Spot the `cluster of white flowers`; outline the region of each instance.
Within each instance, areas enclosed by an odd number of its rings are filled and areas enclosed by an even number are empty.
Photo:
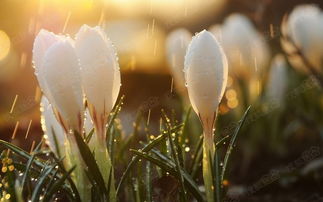
[[[88,132],[93,124],[97,138],[97,143],[104,147],[107,119],[118,97],[121,83],[118,58],[111,42],[99,27],[90,27],[84,24],[76,35],[75,41],[68,36],[56,35],[42,29],[34,41],[33,58],[36,75],[44,95],[41,102],[43,121],[42,125],[46,130],[50,148],[57,154],[64,152],[64,143],[65,139],[71,131]],[[228,75],[251,82],[255,78],[259,79],[266,70],[269,62],[270,54],[269,48],[264,38],[255,28],[248,18],[239,14],[233,14],[226,19],[222,25],[215,25],[210,28],[210,32],[205,30],[196,34],[192,39],[192,34],[184,29],[178,29],[169,34],[166,44],[167,57],[177,90],[184,96],[188,93],[189,99],[194,110],[199,117],[204,131],[204,138],[203,173],[206,187],[210,186],[206,191],[209,199],[214,198],[209,177],[209,155],[214,155],[213,130],[218,108],[227,85]],[[291,39],[313,66],[320,72],[323,61],[323,14],[319,7],[305,5],[295,8],[283,26],[283,32],[289,35]],[[276,99],[282,104],[287,85],[288,78],[285,58],[281,55],[277,55],[273,60],[269,73],[266,94],[272,99]],[[288,51],[296,50],[287,41],[282,39],[282,46]],[[295,57],[289,57],[290,62],[295,64]],[[59,139],[59,144],[55,144],[55,138]],[[299,62],[294,66],[299,67]],[[85,109],[85,100],[87,104]]]
[[[95,157],[107,187],[110,179],[109,174],[112,169],[110,158],[106,146],[106,126],[109,115],[118,97],[121,83],[120,73],[117,55],[110,40],[106,36],[104,32],[98,27],[90,27],[85,25],[81,27],[74,40],[67,36],[59,35],[49,32],[45,30],[41,30],[34,41],[33,56],[35,71],[40,87],[44,94],[41,104],[42,120],[42,126],[46,134],[48,145],[55,154],[61,157],[67,155],[66,166],[77,165],[74,179],[81,194],[82,200],[87,201],[91,192],[86,175],[84,171],[82,158],[72,133],[76,131],[80,134],[87,132],[94,126],[95,130],[95,136],[93,146]],[[111,201],[115,201],[114,181],[113,178],[109,196]]]
[[[41,30],[34,41],[33,56],[35,71],[40,86],[45,96],[42,100],[43,110],[43,115],[46,128],[46,133],[51,143],[53,140],[53,132],[61,138],[62,131],[57,122],[58,121],[64,129],[65,133],[75,130],[82,134],[83,130],[85,106],[84,103],[85,99],[97,134],[101,138],[105,138],[105,127],[108,116],[114,105],[118,96],[121,83],[119,66],[117,56],[112,44],[103,31],[98,27],[90,27],[84,24],[76,35],[75,41],[68,36],[56,35],[45,30]],[[55,113],[57,120],[53,118],[53,113]],[[48,144],[53,146],[53,143]]]

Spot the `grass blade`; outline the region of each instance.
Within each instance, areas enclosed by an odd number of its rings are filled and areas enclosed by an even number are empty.
[[[116,190],[117,196],[120,191],[120,187],[121,187],[133,166],[140,158],[138,156],[134,156],[128,165],[121,178]],[[143,148],[141,149],[143,152],[147,152],[149,151],[156,146],[166,139],[167,133],[164,133],[160,135],[153,140]],[[179,125],[172,128],[172,132],[174,132],[178,130],[183,126]]]
[[[216,149],[215,153],[213,162],[214,162],[213,168],[214,180],[213,185],[214,183],[215,188],[215,192],[216,202],[221,202],[222,187],[221,178],[220,160],[219,159],[218,151]]]
[[[31,168],[35,158],[35,155],[32,155],[28,161],[26,165],[26,170],[25,168],[24,174],[23,176],[21,185],[22,185],[24,191],[24,189],[25,185],[26,187],[27,180],[29,176],[29,172]]]
[[[95,130],[94,129],[93,127],[87,136],[86,135],[85,142],[88,144],[89,143],[93,135]]]
[[[130,150],[133,152],[139,157],[143,159],[147,160],[163,169],[164,171],[169,173],[175,177],[179,180],[180,180],[177,172],[175,162],[169,162],[174,166],[171,166],[161,160],[146,153],[135,150]],[[181,169],[181,172],[183,177],[185,181],[185,184],[188,189],[193,196],[194,196],[197,201],[204,201],[204,198],[197,185],[188,173],[185,172],[185,170]],[[163,157],[166,158],[168,157]]]
[[[55,193],[61,188],[65,181],[65,180],[69,178],[71,174],[74,170],[76,166],[73,166],[69,171],[62,176],[59,180],[55,182],[47,192],[43,200],[45,202],[50,201],[50,200]]]
[[[239,122],[239,124],[237,128],[235,129],[234,134],[233,134],[228,147],[224,160],[223,165],[221,177],[221,183],[223,182],[225,175],[226,170],[230,156],[238,134],[245,121],[251,107],[250,105],[245,112],[242,118]]]
[[[187,201],[186,197],[186,193],[185,188],[183,176],[182,176],[180,164],[178,156],[177,151],[175,148],[175,147],[171,134],[173,134],[169,131],[171,130],[169,128],[168,135],[168,139],[170,143],[171,148],[171,152],[176,164],[176,168],[179,179],[180,180],[181,188],[182,195],[184,200]]]
[[[57,164],[53,165],[49,167],[45,168],[43,173],[40,177],[37,184],[36,185],[34,189],[32,194],[31,201],[39,201],[40,199],[40,195],[42,191],[42,187],[45,183],[47,178],[48,178],[50,174],[54,169],[56,165]]]
[[[194,156],[191,167],[190,172],[193,179],[195,178],[198,172],[198,168],[202,165],[200,163],[202,159],[202,155],[203,151],[202,147],[203,143],[203,136],[201,136],[199,141],[198,144],[198,145],[194,154]],[[216,141],[215,146],[216,150],[220,148],[224,145],[224,142],[231,136],[229,135],[228,135],[224,137],[217,142]]]
[[[0,140],[0,145],[2,145],[7,148],[18,154],[19,156],[27,160],[29,160],[31,157],[31,155],[22,149],[12,144],[2,140]],[[41,162],[35,159],[34,158],[34,162],[37,166],[41,167],[45,167],[45,165]]]

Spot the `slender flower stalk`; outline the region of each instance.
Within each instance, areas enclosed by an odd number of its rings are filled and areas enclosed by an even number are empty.
[[[95,129],[96,143],[97,147],[95,151],[95,156],[104,178],[107,188],[109,182],[111,183],[110,188],[110,201],[115,201],[116,199],[115,193],[114,180],[109,180],[109,174],[112,168],[111,161],[108,153],[106,141],[106,126],[109,115],[118,97],[121,84],[120,72],[117,55],[111,42],[106,36],[104,32],[98,27],[93,28],[86,25],[83,25],[76,36],[76,50],[79,58],[82,80],[82,85],[88,105],[89,112],[92,118]]]
[[[91,197],[91,192],[86,174],[83,168],[84,165],[73,135],[69,133],[76,131],[81,135],[83,128],[83,118],[84,114],[83,93],[81,87],[81,83],[78,59],[75,52],[74,47],[73,40],[67,37],[59,36],[44,30],[42,30],[37,36],[34,43],[33,56],[35,67],[35,73],[39,82],[39,85],[51,104],[56,117],[64,130],[66,137],[66,153],[69,165],[69,167],[76,165],[73,178],[81,195],[82,201],[89,201]]]
[[[192,40],[188,48],[185,58],[184,72],[190,101],[194,110],[198,115],[202,124],[204,136],[203,159],[203,175],[206,193],[208,202],[215,202],[213,179],[212,174],[212,166],[215,152],[214,137],[213,131],[218,107],[224,93],[227,81],[228,73],[228,66],[226,57],[221,47],[215,37],[209,32],[204,30],[196,35]]]

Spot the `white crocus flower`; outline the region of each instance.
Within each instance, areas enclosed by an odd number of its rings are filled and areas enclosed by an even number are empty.
[[[55,43],[47,50],[44,57],[44,61],[42,66],[43,70],[38,73],[37,77],[42,77],[46,82],[47,88],[49,95],[47,96],[50,102],[56,110],[58,119],[62,124],[66,131],[72,130],[76,130],[81,133],[83,126],[83,116],[84,112],[83,99],[83,93],[81,87],[81,81],[78,61],[72,42],[69,40],[63,40]]]
[[[114,179],[110,180],[110,174],[112,167],[106,144],[106,124],[110,113],[118,97],[121,84],[120,72],[117,55],[111,42],[99,27],[92,28],[84,24],[76,35],[75,47],[79,58],[82,81],[82,85],[87,102],[90,115],[94,124],[96,137],[94,143],[96,146],[94,153],[107,187],[110,187],[109,201],[115,201],[116,199],[114,183]]]
[[[318,72],[322,72],[323,58],[323,14],[322,10],[318,7],[313,5],[300,5],[295,8],[289,16],[287,21],[284,25],[283,32],[289,36],[292,41],[300,50],[309,62]],[[301,70],[305,70],[304,65],[300,60],[295,59],[295,57],[290,57],[292,65]],[[293,48],[289,48],[288,42],[282,39],[282,44],[286,51],[292,54]]]
[[[44,96],[42,96],[41,101],[41,123],[42,129],[45,135],[46,142],[51,150],[52,151],[59,157],[63,157],[65,154],[65,134],[64,130],[60,124],[57,120],[54,114],[52,107],[49,102],[47,98]]]
[[[209,32],[204,30],[196,35],[192,40],[188,48],[185,58],[185,77],[190,101],[194,110],[199,116],[203,126],[204,134],[203,174],[208,202],[214,201],[214,192],[213,185],[210,159],[213,159],[214,154],[213,129],[218,107],[224,93],[227,81],[228,73],[228,66],[226,57],[221,47],[213,35]]]
[[[285,94],[287,89],[288,81],[287,63],[283,55],[280,54],[275,56],[272,62],[267,85],[267,90],[266,95],[267,93],[267,98],[271,101],[277,102],[277,104],[282,105],[283,103]]]
[[[255,74],[260,75],[268,64],[270,56],[269,52],[269,48],[263,37],[255,28],[251,21],[247,17],[240,14],[232,14],[226,19],[222,25],[216,25],[211,27],[210,31],[219,38],[219,41],[223,48],[228,58],[229,66],[229,74],[242,78],[248,79],[254,77]]]
[[[67,37],[56,35],[47,31],[42,30],[37,36],[34,42],[33,54],[33,58],[35,66],[35,73],[39,82],[40,87],[51,105],[57,120],[61,125],[64,130],[64,134],[68,141],[65,141],[66,165],[69,169],[72,165],[76,165],[73,177],[82,199],[82,201],[87,201],[91,199],[90,188],[88,185],[88,180],[83,168],[84,165],[73,135],[72,132],[77,131],[80,135],[83,131],[84,114],[83,93],[81,83],[80,68],[77,56],[74,47],[73,40]]]
[[[184,60],[187,48],[192,38],[192,34],[187,30],[182,28],[180,29],[175,30],[169,34],[166,40],[166,52],[167,58],[169,65],[171,68],[171,72],[174,79],[175,86],[178,92],[183,95],[186,95],[186,91],[184,75]]]
[[[78,60],[73,46],[73,42],[70,38],[56,35],[43,29],[37,36],[34,43],[33,54],[33,58],[35,66],[35,73],[39,82],[40,87],[54,108],[54,110],[58,120],[62,125],[65,131],[73,130],[82,131],[83,121],[83,96],[81,86],[80,74]]]
[[[104,140],[105,136],[105,127],[109,115],[117,99],[119,93],[121,82],[120,73],[117,55],[111,42],[106,36],[104,32],[98,27],[93,28],[86,25],[83,25],[76,36],[76,41],[75,46],[80,63],[82,80],[82,84],[90,113],[99,137]]]

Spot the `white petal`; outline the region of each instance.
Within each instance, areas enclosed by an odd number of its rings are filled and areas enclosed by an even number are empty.
[[[45,82],[42,77],[37,76],[41,70],[45,54],[48,49],[55,43],[60,40],[60,37],[51,32],[42,29],[35,38],[33,46],[33,61],[36,75],[41,89],[45,92],[47,89]]]
[[[206,116],[213,115],[217,108],[222,98],[227,82],[228,70],[227,59],[222,49],[216,39],[211,33],[204,30],[195,36],[192,40],[188,48],[185,58],[185,75],[189,96],[192,106],[196,113],[200,114],[202,116]]]
[[[82,93],[80,76],[78,60],[73,46],[72,45],[70,40],[66,40],[57,42],[51,46],[48,50],[45,55],[44,60],[42,71],[39,72],[38,77],[42,77],[46,82],[47,87],[49,91],[47,97],[50,102],[59,113],[64,124],[65,129],[69,130],[70,129],[81,131],[83,123],[83,93]]]
[[[219,27],[212,27],[212,33],[217,37],[221,36],[220,44],[222,45],[227,56],[230,68],[229,73],[236,76],[244,78],[249,78],[253,76],[256,72],[260,74],[264,71],[264,67],[268,66],[270,55],[268,46],[263,37],[255,28],[250,20],[246,17],[242,15],[238,14],[233,14],[228,17],[220,28],[221,31],[219,35]]]
[[[290,15],[288,19],[288,26],[287,30],[293,41],[300,47],[302,51],[313,66],[317,67],[317,70],[322,71],[321,69],[323,57],[323,45],[322,47],[323,41],[323,14],[321,10],[317,7],[312,5],[300,5],[295,8]]]
[[[184,60],[187,48],[192,38],[191,34],[188,30],[184,29],[177,29],[169,34],[166,41],[166,49],[168,62],[171,68],[171,72],[173,77],[174,77],[176,87],[180,93],[181,92],[186,91],[184,75]]]
[[[92,28],[84,24],[76,35],[76,41],[75,45],[81,68],[82,84],[86,98],[89,104],[95,107],[96,112],[101,115],[108,116],[116,101],[119,93],[121,82],[120,73],[117,55],[110,40],[106,36],[102,30],[98,27]]]
[[[57,120],[53,112],[52,106],[50,104],[48,100],[45,96],[42,96],[41,103],[41,124],[46,140],[47,143],[52,151],[57,155],[58,155],[58,150],[61,157],[66,154],[65,153],[65,145],[64,147],[65,141],[65,133],[62,127]],[[56,147],[56,143],[55,138],[57,141],[58,148]]]
[[[273,60],[272,63],[270,71],[269,76],[267,87],[267,97],[273,101],[275,101],[279,104],[282,104],[287,89],[288,79],[287,64],[283,55],[276,55]]]

